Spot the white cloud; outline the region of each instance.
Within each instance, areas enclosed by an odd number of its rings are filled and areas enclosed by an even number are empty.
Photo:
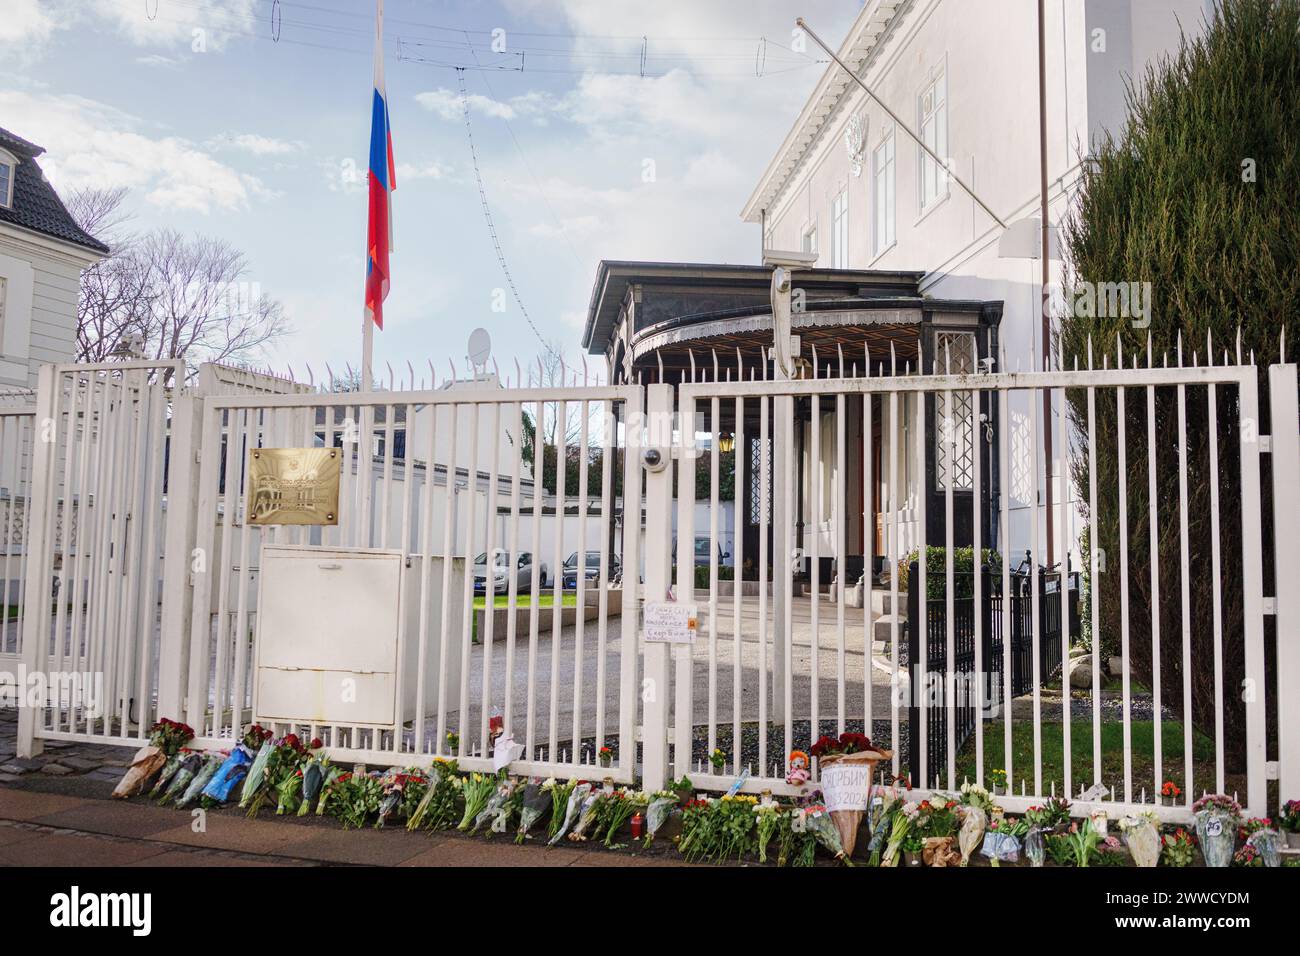
[[[139,120],[105,104],[81,96],[0,92],[0,110],[11,130],[47,148],[41,162],[48,177],[60,189],[83,187],[108,188],[123,186],[140,191],[148,202],[161,206],[206,214],[214,210],[237,210],[247,207],[250,197],[262,199],[272,195],[256,177],[244,174],[216,160],[196,144],[177,136],[154,137],[139,131]]]
[[[428,161],[419,163],[397,163],[395,167],[396,180],[399,185],[405,182],[425,179],[434,180],[445,180],[452,174],[452,168],[436,161]]]
[[[258,0],[186,0],[182,3],[160,0],[93,0],[79,5],[80,11],[97,16],[108,23],[131,42],[143,46],[185,47],[197,53],[222,51],[231,40],[255,31],[264,26],[253,19]]]
[[[5,50],[11,43],[15,50],[21,45],[39,44],[45,41],[56,27],[56,21],[48,5],[38,0],[5,0],[5,9],[0,19],[0,50]]]
[[[153,67],[174,68],[179,66],[185,62],[185,58],[179,57],[171,57],[160,54],[149,54],[136,57],[135,62],[140,65]]]
[[[564,107],[562,102],[541,91],[530,91],[503,101],[479,94],[468,94],[467,98],[472,113],[510,121],[523,116],[544,120],[545,114],[562,111]],[[462,120],[464,114],[460,95],[458,91],[442,88],[416,94],[415,99],[421,106],[447,121]]]
[[[287,141],[252,133],[224,133],[208,141],[205,145],[213,149],[227,148],[241,151],[257,156],[292,154],[306,145],[299,141]]]

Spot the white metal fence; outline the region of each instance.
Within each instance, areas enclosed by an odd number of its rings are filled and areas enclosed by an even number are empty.
[[[1260,453],[1274,452],[1277,593],[1300,572],[1283,525],[1296,520],[1285,477],[1296,473],[1295,366],[1274,366],[1274,442],[1259,435],[1258,371],[1252,363],[1160,367],[1144,362],[1049,373],[942,374],[947,356],[933,360],[939,371],[920,376],[842,377],[827,369],[802,381],[691,381],[678,391],[678,503],[688,499],[697,468],[707,469],[714,501],[719,493],[718,449],[725,440],[759,439],[759,513],[775,516],[759,526],[756,596],[722,595],[716,556],[697,572],[687,544],[697,532],[717,541],[717,521],[696,532],[689,507],[679,511],[676,597],[699,606],[701,637],[692,648],[675,648],[657,675],[671,686],[669,761],[678,772],[688,767],[697,786],[724,788],[748,770],[747,789],[783,789],[789,751],[810,748],[819,735],[859,730],[893,751],[891,771],[922,791],[958,789],[965,780],[991,786],[995,770],[1008,776],[1007,806],[1018,810],[1054,795],[1112,807],[1145,806],[1179,818],[1203,792],[1236,792],[1251,813],[1265,813],[1267,780],[1279,771],[1266,752],[1266,716],[1274,687],[1295,688],[1295,611],[1278,616],[1279,673],[1265,674],[1265,615],[1276,603],[1264,593]],[[1048,542],[1043,490],[1054,481],[1052,543],[1057,565],[1071,556],[1092,583],[1083,608],[1072,608],[1069,587],[1027,588],[1031,693],[1013,699],[1013,548],[1038,569]],[[825,546],[843,570],[847,531],[871,526],[871,489],[878,489],[888,576],[878,585],[869,571],[860,579],[862,612],[845,606],[852,579],[829,582],[821,567]],[[873,607],[900,610],[899,569],[909,554],[902,526],[911,519],[941,543],[938,566],[922,547],[915,552],[918,620],[882,614],[887,626],[873,630]],[[961,509],[972,509],[969,544],[976,555],[998,543],[994,574],[957,574],[954,532]],[[965,443],[968,485],[949,480],[931,494],[908,489],[903,469],[959,460]],[[1090,688],[1070,694],[1071,648],[1080,642],[1078,610],[1092,623]],[[1079,546],[1109,507],[1119,553]],[[1179,596],[1175,616],[1150,614],[1140,629],[1129,608],[1144,600],[1157,607],[1163,590]],[[1202,460],[1189,457],[1186,419],[1193,406],[1207,426]],[[1277,699],[1283,763],[1296,764],[1286,692]],[[999,505],[992,529],[981,528],[980,501],[995,470]],[[845,433],[869,436],[881,425],[881,454],[853,454]],[[1209,506],[1193,514],[1188,501],[1189,474],[1209,481]],[[899,429],[905,406],[966,409],[965,417],[913,413],[909,435]],[[1043,654],[1048,610],[1065,630],[1056,659]],[[800,533],[803,508],[819,519],[829,509],[831,535]],[[1181,653],[1161,664],[1161,625],[1181,634]],[[1213,708],[1193,699],[1193,675],[1213,675]],[[1099,606],[1109,591],[1120,608],[1118,629],[1108,634]],[[1209,553],[1189,551],[1189,526],[1208,526]],[[1103,678],[1105,638],[1122,660],[1115,680]],[[1027,497],[1026,528],[1011,528],[1015,496]],[[1194,614],[1192,595],[1212,594],[1212,614]],[[1167,499],[1158,476],[1177,473],[1177,494]],[[1055,467],[1046,469],[1043,438],[1055,437]],[[957,714],[964,707],[977,713],[966,737]],[[926,674],[931,661],[961,661],[968,664]],[[1224,554],[1219,541],[1229,527],[1239,550]],[[1142,690],[1133,658],[1150,655]],[[1075,470],[1088,477],[1086,494],[1074,494]],[[1174,560],[1159,543],[1172,535],[1179,542]],[[1178,799],[1161,799],[1167,779],[1179,788]],[[746,457],[737,454],[735,482],[741,486]],[[793,435],[802,427],[806,441],[802,461]],[[907,629],[921,649],[907,660]],[[1098,468],[1098,451],[1115,459],[1112,468]],[[1099,474],[1112,476],[1114,486],[1098,488]],[[1128,486],[1136,468],[1146,487]],[[801,470],[807,490],[796,502]]]
[[[103,713],[62,701],[24,712],[19,746],[28,751],[44,739],[141,740],[155,716],[183,716],[208,744],[232,738],[257,712],[256,641],[263,545],[315,546],[396,553],[417,569],[413,614],[400,619],[397,682],[415,682],[413,719],[297,726],[343,760],[416,765],[443,754],[485,768],[496,721],[523,746],[518,772],[641,779],[651,789],[687,772],[698,786],[783,790],[788,755],[826,734],[860,730],[895,753],[888,771],[927,793],[1007,773],[1010,810],[1059,794],[1088,806],[1154,806],[1164,780],[1176,780],[1182,795],[1159,813],[1180,818],[1202,791],[1237,791],[1251,813],[1265,812],[1268,778],[1280,775],[1286,795],[1300,787],[1293,688],[1300,679],[1296,597],[1300,511],[1286,491],[1300,481],[1295,365],[1270,369],[1273,435],[1262,437],[1254,364],[1121,366],[1041,373],[871,375],[820,368],[800,381],[697,381],[670,385],[502,389],[479,382],[421,391],[328,393],[204,372],[196,388],[172,389],[182,370],[143,363],[46,368],[34,408],[0,409],[7,449],[31,440],[33,476],[23,549],[22,661],[30,671],[81,669],[104,675]],[[266,447],[334,447],[343,457],[338,524],[320,529],[249,524],[248,454]],[[688,647],[642,642],[641,598],[699,604],[699,637]],[[1047,561],[1046,482],[1053,482],[1052,552],[1092,582],[1080,609],[1068,587],[1025,585]],[[1081,641],[1080,611],[1092,630],[1090,686],[1070,695],[1071,649]],[[989,574],[957,570],[959,543],[997,554]],[[940,550],[917,549],[911,619],[900,569],[926,535]],[[1264,525],[1273,524],[1275,597],[1267,597],[1263,573]],[[1208,717],[1193,700],[1195,675],[1210,675],[1215,703]],[[1274,515],[1266,515],[1259,455],[1271,452]],[[1207,505],[1188,499],[1189,476],[1211,476]],[[1267,618],[1276,620],[1276,670],[1266,673]],[[1188,410],[1210,438],[1189,454]],[[1276,760],[1265,749],[1270,710],[1279,724]],[[1177,593],[1166,616],[1131,613]],[[731,511],[723,511],[724,456],[731,456]],[[1101,647],[1114,644],[1120,664],[1108,680]],[[646,449],[657,449],[674,467],[643,468]],[[697,528],[696,488],[707,488],[708,508]],[[1060,644],[1046,645],[1048,617],[1060,622]],[[476,594],[474,567],[481,554],[485,594]],[[568,555],[578,555],[571,588],[563,580]],[[1014,559],[1024,550],[1030,574],[1017,579]],[[1208,590],[1213,613],[1190,611]],[[1049,432],[1056,448],[1050,469],[1042,446]],[[1116,554],[1082,542],[1114,539]],[[0,651],[19,652],[16,628]],[[1012,693],[1017,666],[1029,689]],[[10,495],[0,513],[28,503]]]

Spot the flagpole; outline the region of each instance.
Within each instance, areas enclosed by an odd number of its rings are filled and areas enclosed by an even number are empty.
[[[363,333],[360,390],[364,391],[373,391],[373,357],[374,319],[363,303]],[[377,70],[382,57],[383,0],[376,0],[376,12],[375,57]],[[369,167],[367,167],[367,182],[370,174]],[[367,247],[366,256],[368,260],[369,251]]]

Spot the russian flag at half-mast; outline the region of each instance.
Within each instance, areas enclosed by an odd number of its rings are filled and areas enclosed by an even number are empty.
[[[383,329],[383,304],[390,287],[389,258],[392,246],[391,193],[396,187],[392,144],[383,68],[383,0],[377,0],[374,60],[374,83],[368,175],[368,214],[367,263],[365,289],[365,305],[367,316],[378,328]]]

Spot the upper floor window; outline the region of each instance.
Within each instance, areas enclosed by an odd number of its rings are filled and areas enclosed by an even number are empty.
[[[895,147],[894,132],[892,127],[887,136],[873,151],[872,172],[874,216],[873,243],[873,253],[877,255],[895,243],[896,237],[895,200]]]
[[[16,170],[16,160],[4,151],[0,149],[0,206],[7,208],[12,208],[14,179]]]
[[[918,102],[920,135],[922,141],[934,155],[946,160],[947,154],[946,70],[944,70],[921,91]],[[945,166],[925,150],[920,150],[920,204],[923,211],[937,200],[947,195],[948,187]]]
[[[845,269],[849,268],[848,253],[849,240],[848,225],[848,193],[846,188],[838,194],[833,201],[831,230],[832,246],[831,250],[832,260],[832,268]]]
[[[803,252],[815,255],[818,251],[817,244],[817,231],[815,225],[808,227],[803,234],[801,248]]]

